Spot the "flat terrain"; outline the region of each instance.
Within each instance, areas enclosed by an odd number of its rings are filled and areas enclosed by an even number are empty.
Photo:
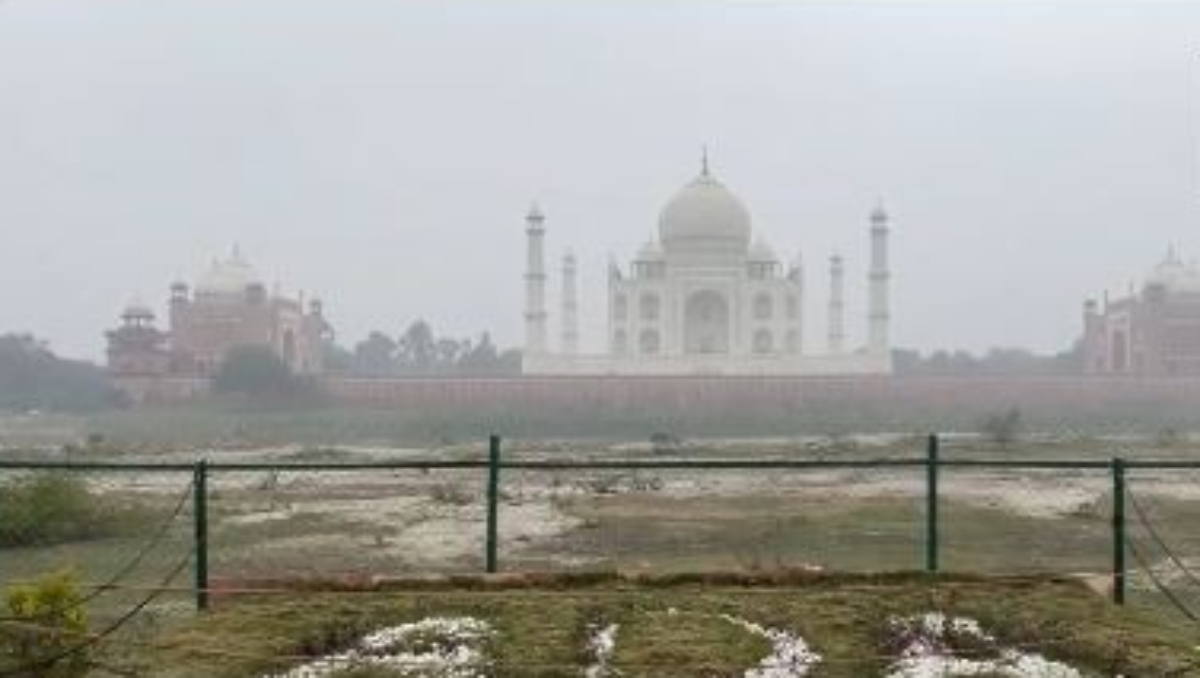
[[[925,564],[925,480],[922,468],[878,468],[802,470],[506,471],[501,478],[499,555],[502,569],[550,571],[695,572],[811,567],[840,572],[917,570]],[[481,572],[484,552],[485,480],[482,471],[220,471],[209,478],[210,571],[215,580],[270,576],[315,577]],[[1111,565],[1111,480],[1106,470],[950,469],[942,473],[940,492],[941,563],[946,571],[998,574],[1037,573],[1106,575]],[[188,472],[109,471],[84,474],[90,488],[101,496],[142,507],[143,529],[114,537],[2,551],[5,580],[27,578],[63,566],[75,567],[87,584],[102,583],[167,524],[163,537],[124,583],[152,584],[191,549],[192,519]],[[515,442],[505,451],[512,459],[785,458],[839,460],[914,457],[922,451],[920,438],[901,436],[711,441],[658,449],[646,443]],[[218,451],[183,449],[117,454],[107,450],[74,452],[72,459],[117,459],[152,463],[193,461],[200,455],[219,461],[312,462],[336,463],[424,458],[479,459],[485,452],[479,443],[426,449],[374,447],[308,448],[294,446]],[[1130,487],[1156,528],[1190,570],[1200,570],[1200,471],[1131,471]],[[950,439],[942,454],[959,458],[1103,458],[1117,450],[1130,457],[1187,458],[1200,454],[1190,441],[1162,444],[1113,440],[1033,440],[1004,448],[973,439]],[[1130,533],[1162,580],[1191,588],[1188,579],[1151,540],[1130,510]],[[1133,598],[1152,598],[1152,583],[1131,558]],[[98,613],[121,609],[132,597],[114,593],[98,600]],[[62,458],[61,452],[43,451],[29,456]]]
[[[975,618],[1002,641],[1027,644],[1095,675],[1114,675],[1107,667],[1135,660],[1133,675],[1200,675],[1189,668],[1197,633],[1156,589],[1151,573],[1194,609],[1200,609],[1200,532],[1200,471],[1130,471],[1130,494],[1174,553],[1161,549],[1130,506],[1129,532],[1146,563],[1130,558],[1130,608],[1117,612],[1100,595],[1046,576],[1069,576],[1103,590],[1112,563],[1111,480],[1107,469],[1063,470],[954,468],[943,471],[940,492],[941,563],[945,572],[1040,577],[1020,583],[960,581],[931,589],[916,578],[881,586],[869,573],[919,570],[925,561],[925,480],[923,468],[876,467],[789,470],[504,470],[500,480],[500,564],[503,572],[541,571],[604,579],[616,571],[634,577],[668,577],[675,573],[837,572],[821,585],[800,587],[642,586],[610,581],[602,586],[511,591],[413,590],[339,596],[312,594],[220,602],[215,616],[194,616],[187,569],[118,636],[116,660],[151,676],[267,675],[341,648],[378,626],[452,614],[490,620],[489,675],[509,676],[578,674],[589,660],[580,648],[588,632],[609,623],[624,628],[610,661],[626,675],[734,675],[769,653],[771,642],[736,625],[748,622],[799,634],[825,658],[811,676],[883,675],[893,656],[883,637],[888,618],[942,612]],[[337,470],[315,471],[223,470],[210,473],[208,493],[210,575],[217,590],[259,580],[365,582],[377,577],[468,576],[483,571],[486,478],[481,470]],[[76,471],[97,498],[137,508],[139,525],[104,538],[0,550],[4,584],[64,567],[74,568],[87,588],[106,583],[117,572],[120,584],[87,605],[95,629],[129,609],[191,552],[193,521],[189,471]],[[762,458],[838,460],[912,459],[924,453],[919,436],[861,435],[688,441],[506,441],[505,458],[533,460],[630,460]],[[485,447],[480,441],[407,448],[382,445],[224,447],[158,446],[124,449],[108,443],[72,448],[10,446],[7,457],[187,464],[201,457],[227,462],[326,463],[415,459],[482,459]],[[1200,457],[1200,444],[1183,436],[1165,439],[1032,437],[1004,447],[973,436],[949,436],[942,450],[946,459],[1191,459]],[[149,549],[133,569],[124,568],[142,549]]]

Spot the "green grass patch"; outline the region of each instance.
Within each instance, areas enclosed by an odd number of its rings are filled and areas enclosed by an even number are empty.
[[[934,582],[923,576],[819,576],[809,574],[793,578],[733,577],[720,584],[711,575],[645,581],[618,577],[566,580],[523,581],[517,576],[492,584],[480,580],[467,590],[446,581],[443,585],[337,594],[308,592],[285,597],[234,600],[166,637],[139,657],[156,677],[260,676],[348,646],[364,633],[386,626],[436,616],[470,616],[491,624],[495,632],[486,648],[494,677],[578,676],[587,664],[586,636],[599,623],[615,623],[619,627],[612,665],[623,676],[737,676],[767,655],[767,642],[721,619],[726,614],[801,635],[824,659],[812,676],[845,678],[880,675],[893,658],[888,655],[887,619],[933,611],[977,619],[1005,644],[1024,647],[1075,666],[1089,675],[1193,675],[1197,671],[1194,632],[1135,611],[1118,609],[1072,581],[1048,579],[948,579]]]
[[[106,538],[138,530],[146,525],[150,515],[148,508],[130,501],[106,497],[90,490],[84,478],[64,473],[44,472],[17,477],[0,484],[0,547],[40,546]]]

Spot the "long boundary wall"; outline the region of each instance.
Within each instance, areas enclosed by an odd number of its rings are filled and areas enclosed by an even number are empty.
[[[589,413],[719,415],[733,410],[766,414],[827,413],[837,418],[890,419],[954,415],[968,417],[1015,407],[1034,418],[1094,419],[1106,416],[1154,421],[1187,420],[1200,425],[1200,378],[1122,378],[1095,376],[922,377],[912,376],[809,377],[725,376],[650,377],[602,376],[430,377],[360,378],[329,375],[321,381],[326,394],[338,405],[423,411],[464,409],[493,412]],[[198,379],[160,379],[122,383],[136,403],[171,403],[206,394],[208,382]]]
[[[1194,406],[1200,417],[1200,378],[1150,379],[1095,377],[897,377],[893,376],[831,377],[522,377],[506,378],[331,378],[324,380],[328,393],[343,403],[403,406],[493,406],[500,404],[540,407],[598,407],[637,410],[641,408],[696,410],[762,406],[803,408],[809,406],[848,404],[874,409],[891,407],[932,409],[970,407],[981,409],[1017,406],[1030,411],[1046,408],[1086,411],[1125,407],[1150,408],[1169,406],[1172,410]]]

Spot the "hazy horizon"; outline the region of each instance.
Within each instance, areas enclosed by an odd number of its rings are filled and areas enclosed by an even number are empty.
[[[584,347],[597,349],[603,336],[605,267],[610,253],[625,265],[652,231],[663,203],[698,171],[700,147],[708,144],[715,173],[749,205],[756,226],[785,260],[805,254],[807,347],[823,346],[828,254],[847,257],[851,344],[863,341],[867,213],[881,197],[892,216],[894,345],[921,349],[1020,346],[1047,352],[1066,349],[1079,333],[1081,302],[1142,279],[1172,242],[1190,258],[1200,253],[1200,182],[1197,175],[1200,6],[1175,4],[739,3],[460,2],[384,3],[361,1],[10,0],[0,3],[0,255],[0,332],[31,331],[69,355],[98,359],[120,308],[139,297],[162,313],[170,281],[193,280],[236,242],[268,282],[321,296],[342,342],[351,346],[373,328],[396,333],[418,316],[454,336],[490,330],[500,345],[519,345],[522,334],[523,214],[534,199],[546,211],[554,328],[558,259],[570,247],[580,259]]]

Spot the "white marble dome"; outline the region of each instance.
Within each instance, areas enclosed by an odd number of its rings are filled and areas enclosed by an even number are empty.
[[[214,261],[212,266],[199,280],[196,285],[196,293],[204,295],[243,295],[247,287],[262,283],[252,266],[243,258],[236,248],[231,257],[223,261]]]
[[[1195,264],[1190,264],[1184,261],[1172,247],[1164,259],[1151,272],[1147,279],[1147,284],[1151,286],[1160,286],[1170,293],[1200,293],[1200,271]]]
[[[660,242],[667,251],[695,246],[746,251],[751,240],[751,215],[741,200],[705,170],[694,180],[685,186],[669,201],[660,214],[659,223]]]

